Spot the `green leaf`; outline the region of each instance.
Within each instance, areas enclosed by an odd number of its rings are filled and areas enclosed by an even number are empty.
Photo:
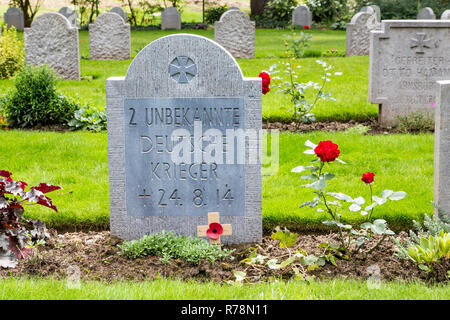
[[[315,174],[308,174],[310,175],[305,175],[301,176],[301,179],[306,180],[315,180],[319,177]]]
[[[246,273],[242,271],[233,271],[233,273],[235,277],[235,281],[238,282],[242,282],[246,277]]]
[[[393,190],[385,189],[387,190],[383,190],[381,194],[382,198],[387,198],[395,192]]]
[[[309,166],[298,166],[292,169],[291,172],[295,173],[299,173],[313,168],[315,167],[311,165]]]
[[[321,179],[328,180],[330,180],[334,178],[335,176],[336,175],[329,173],[325,173],[327,174],[323,174],[321,177]]]
[[[312,148],[310,149],[314,149],[318,146],[317,145],[313,143],[309,140],[307,140],[304,145],[307,147]]]
[[[280,269],[281,266],[278,263],[277,264],[278,260],[274,258],[275,259],[271,259],[267,262],[267,266],[271,269],[275,269],[274,270]]]
[[[349,196],[345,194],[341,193],[328,193],[326,194],[330,195],[339,200],[343,200],[347,202],[353,202],[353,199]]]
[[[393,201],[397,201],[402,199],[406,197],[407,194],[405,192],[401,191],[399,191],[392,193],[389,197],[389,199]]]
[[[429,267],[423,264],[419,264],[418,267],[422,270],[429,272],[431,271]]]
[[[278,228],[277,227],[276,232],[272,233],[271,238],[275,240],[279,240],[280,242],[280,246],[283,248],[287,248],[292,246],[295,245],[299,234],[293,233],[286,229],[283,231]]]
[[[360,210],[361,210],[361,208],[358,204],[354,203],[349,207],[349,210],[352,212],[356,212]]]

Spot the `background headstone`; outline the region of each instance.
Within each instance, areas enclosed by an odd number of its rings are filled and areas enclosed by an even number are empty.
[[[443,20],[450,20],[450,10],[445,10],[442,14],[440,19]]]
[[[375,30],[380,28],[380,24],[377,20],[375,13],[359,12],[352,18],[351,22],[346,25],[346,56],[358,56],[369,55],[370,43],[370,36],[371,30]]]
[[[377,5],[371,5],[369,6],[365,6],[361,8],[359,12],[363,12],[375,14],[378,22],[379,21],[381,20],[381,11],[379,6]]]
[[[34,19],[30,28],[25,28],[24,35],[25,44],[26,62],[27,65],[47,65],[56,71],[57,74],[66,79],[80,80],[80,61],[78,35],[78,29],[72,26],[68,20],[61,14],[52,12],[43,14]]]
[[[120,16],[121,16],[125,23],[127,22],[127,13],[120,7],[114,7],[109,11],[117,14]]]
[[[371,39],[369,75],[369,98],[371,103],[380,104],[379,120],[382,125],[395,125],[398,121],[398,116],[406,116],[413,112],[433,113],[435,98],[435,81],[450,78],[450,44],[448,37],[450,30],[450,21],[442,20],[427,21],[419,20],[382,20],[381,31],[372,31]]]
[[[450,170],[450,80],[438,81],[437,88],[437,96],[435,120],[435,139],[434,162],[434,202],[437,203],[439,208],[443,209],[446,214],[450,216],[450,180],[449,176]]]
[[[14,26],[16,30],[20,30],[23,31],[24,29],[24,17],[23,13],[19,8],[15,7],[9,7],[5,13],[4,14],[4,21],[5,25],[9,28],[9,27]]]
[[[94,23],[89,24],[89,38],[90,60],[123,60],[130,59],[131,55],[131,44],[130,25],[125,23],[122,17],[115,13],[111,12],[105,12],[97,17]]]
[[[260,131],[262,124],[261,78],[244,78],[239,66],[232,55],[212,40],[197,35],[177,34],[163,37],[149,44],[135,58],[129,67],[126,76],[109,78],[106,82],[108,133],[109,176],[111,233],[125,239],[137,239],[147,234],[170,230],[178,234],[197,236],[197,226],[208,224],[207,212],[219,212],[221,223],[232,225],[233,234],[222,239],[227,243],[258,242],[262,240],[262,216],[261,137],[257,134],[252,136],[244,143],[249,155],[255,156],[254,160],[228,164],[229,156],[226,161],[205,161],[200,150],[200,158],[192,157],[190,145],[212,128],[218,136],[225,135],[226,131],[253,130]],[[173,137],[187,137],[189,159],[176,163],[170,154],[181,154],[174,149]],[[245,150],[230,145],[234,139],[226,139],[228,155],[237,154]],[[197,138],[189,138],[194,133]]]
[[[180,30],[181,28],[181,16],[180,14],[175,7],[169,7],[165,9],[161,15],[161,29],[164,30],[169,29],[173,29]]]
[[[308,7],[306,5],[303,5],[296,7],[294,11],[293,10],[293,15],[292,19],[293,25],[299,26],[303,26],[302,27],[306,25],[311,26],[312,22],[312,14]]]
[[[77,25],[77,15],[75,11],[68,7],[62,7],[58,12],[68,19],[69,22],[72,26],[76,27]]]
[[[420,20],[432,20],[436,19],[436,16],[431,8],[427,7],[425,7],[420,10],[417,16],[417,19]]]
[[[250,20],[246,13],[238,9],[232,9],[234,10],[229,10],[222,14],[220,20],[215,22],[214,27],[214,40],[225,48],[236,58],[254,58],[255,48],[255,22]]]

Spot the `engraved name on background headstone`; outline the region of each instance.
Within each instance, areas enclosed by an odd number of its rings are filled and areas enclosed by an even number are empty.
[[[106,83],[108,134],[109,173],[111,233],[126,239],[137,239],[146,234],[169,230],[185,235],[197,236],[197,226],[207,224],[207,212],[220,212],[222,224],[232,224],[233,234],[224,238],[226,243],[233,243],[261,241],[262,234],[261,151],[261,135],[262,117],[261,78],[244,78],[239,66],[231,54],[211,40],[196,35],[178,34],[164,37],[149,44],[135,58],[129,67],[126,76],[109,78]]]
[[[76,27],[77,25],[77,15],[75,11],[68,7],[62,7],[58,12],[67,18],[72,26]]]
[[[89,24],[89,39],[90,59],[95,60],[121,60],[130,59],[131,55],[131,44],[130,25],[125,23],[125,22],[117,13],[109,12],[105,12],[97,17],[94,23]]]
[[[311,26],[312,22],[312,14],[308,7],[306,5],[302,5],[295,8],[292,15],[293,15],[292,19],[293,25],[299,26],[303,26],[302,27],[306,25]]]
[[[436,19],[436,16],[431,8],[427,7],[425,7],[420,10],[417,16],[417,19],[420,20],[432,20]]]
[[[435,101],[435,92],[434,88],[436,80],[444,80],[450,78],[450,44],[448,40],[450,29],[450,21],[442,20],[383,20],[381,26],[381,30],[371,31],[371,40],[369,75],[369,100],[373,103],[380,105],[379,122],[384,125],[395,125],[398,121],[398,116],[406,116],[413,112],[433,113],[433,105]]]
[[[227,10],[221,17],[220,20],[215,22],[214,27],[214,40],[225,48],[236,58],[254,58],[255,48],[255,22],[249,19],[248,14],[238,9]]]
[[[120,7],[113,7],[110,11],[110,12],[119,14],[119,17],[120,15],[126,24],[127,21],[127,13]]]
[[[13,26],[16,30],[20,30],[23,31],[24,29],[24,17],[23,13],[19,8],[15,7],[9,7],[5,13],[4,14],[4,22],[5,24],[8,28]]]
[[[162,12],[161,17],[161,29],[164,30],[169,29],[173,29],[180,30],[181,28],[181,16],[177,9],[174,7],[168,7]]]
[[[352,18],[351,22],[346,25],[346,56],[358,56],[369,55],[370,43],[370,34],[371,30],[379,29],[380,24],[377,20],[375,13],[359,12]]]
[[[53,69],[60,76],[66,79],[80,80],[80,60],[78,36],[78,29],[72,26],[68,20],[62,15],[58,13],[51,12],[42,14],[33,20],[30,28],[25,28],[24,34],[26,62],[27,65],[47,65]]]
[[[450,215],[450,181],[449,177],[450,167],[450,80],[446,80],[444,81],[438,81],[437,88],[437,95],[435,121],[435,143],[434,166],[434,202],[437,203],[439,208],[443,209],[445,214]]]

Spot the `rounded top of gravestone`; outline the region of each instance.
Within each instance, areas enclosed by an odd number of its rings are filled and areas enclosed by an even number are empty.
[[[141,85],[153,87],[144,90],[154,91],[166,87],[177,91],[185,89],[187,95],[192,90],[206,90],[210,87],[216,85],[219,89],[225,82],[243,79],[242,71],[233,56],[225,49],[217,43],[205,37],[191,34],[175,34],[162,37],[150,43],[139,52],[131,63],[126,74],[125,80],[133,82],[140,81]],[[177,87],[175,84],[188,85],[184,87]]]
[[[436,19],[436,17],[433,11],[430,7],[425,7],[420,10],[418,14],[417,19],[421,20],[421,19],[425,20]]]
[[[234,7],[230,7],[227,11],[232,10],[240,10],[240,8],[233,6]]]
[[[94,24],[98,25],[103,24],[122,24],[120,25],[126,24],[122,17],[117,13],[113,12],[105,12],[101,14],[95,19]]]
[[[445,10],[442,14],[440,19],[443,20],[450,20],[450,10]]]
[[[64,7],[62,8],[57,12],[64,15],[70,15],[74,13],[74,12],[71,8],[67,7]]]
[[[310,11],[308,6],[306,5],[299,5],[301,6],[297,6],[294,10],[295,11]]]
[[[44,26],[42,27],[51,29],[51,26],[55,24],[64,25],[68,28],[66,29],[72,28],[72,26],[67,18],[63,15],[59,13],[53,12],[47,12],[37,17],[33,20],[31,24],[31,28]]]
[[[170,7],[166,8],[163,12],[163,14],[179,14],[179,13],[176,7]]]
[[[20,14],[23,12],[17,7],[9,7],[6,12],[5,14],[9,14],[7,15],[14,14]]]
[[[250,20],[248,14],[244,12],[239,9],[232,9],[234,10],[229,10],[223,13],[221,17],[220,18],[219,22],[224,22],[236,19],[243,19],[251,21]]]
[[[122,17],[125,21],[126,23],[127,17],[127,13],[120,7],[114,7],[108,12],[112,12],[117,14]]]
[[[370,29],[378,28],[380,25],[377,20],[376,15],[375,13],[365,12],[359,12],[353,16],[350,22],[353,25],[364,26]]]
[[[359,12],[362,12],[374,14],[376,13],[374,8],[371,6],[365,6],[361,8]]]

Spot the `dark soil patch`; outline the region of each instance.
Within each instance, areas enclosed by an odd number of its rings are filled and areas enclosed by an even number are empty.
[[[302,132],[323,131],[327,132],[334,131],[345,131],[358,125],[363,126],[370,127],[366,134],[373,134],[371,135],[381,134],[385,134],[406,133],[401,131],[397,128],[389,127],[384,127],[380,126],[376,120],[361,122],[351,120],[347,122],[329,121],[319,122],[309,123],[311,124],[303,123],[297,124],[294,122],[289,123],[277,122],[263,122],[262,129],[277,129],[281,131]]]
[[[120,249],[116,246],[123,241],[107,232],[80,232],[59,234],[52,230],[52,235],[45,245],[39,248],[39,254],[25,260],[21,260],[17,268],[13,269],[0,269],[0,278],[27,276],[41,276],[61,279],[70,275],[72,270],[79,268],[82,280],[100,280],[109,282],[119,280],[137,280],[154,279],[160,276],[179,278],[183,280],[191,279],[221,281],[236,280],[233,271],[245,271],[247,275],[246,279],[252,282],[266,280],[273,277],[278,278],[288,279],[294,276],[294,271],[289,267],[282,270],[274,270],[265,265],[254,267],[238,262],[248,256],[251,251],[256,249],[259,254],[266,256],[270,259],[277,258],[279,263],[289,256],[288,250],[280,247],[278,241],[266,236],[261,244],[249,244],[229,247],[236,249],[233,255],[234,259],[228,258],[224,261],[217,261],[213,264],[207,261],[203,261],[198,265],[179,260],[172,260],[165,265],[158,256],[149,256],[131,260],[118,255]],[[369,258],[353,257],[349,260],[337,260],[337,267],[329,264],[312,271],[307,271],[307,275],[313,275],[317,278],[331,278],[338,277],[367,279],[378,269],[381,280],[394,280],[429,279],[429,274],[421,270],[412,262],[400,259],[394,255],[395,251],[395,246],[390,239],[385,239],[376,251]],[[300,235],[296,245],[290,248],[291,252],[302,249],[310,254],[321,255],[323,250],[316,247],[323,242],[337,240],[337,235],[332,233],[325,235]],[[445,275],[449,267],[448,261],[440,265],[439,273]],[[404,239],[408,235],[403,232],[398,236]],[[439,280],[446,281],[445,276]]]

